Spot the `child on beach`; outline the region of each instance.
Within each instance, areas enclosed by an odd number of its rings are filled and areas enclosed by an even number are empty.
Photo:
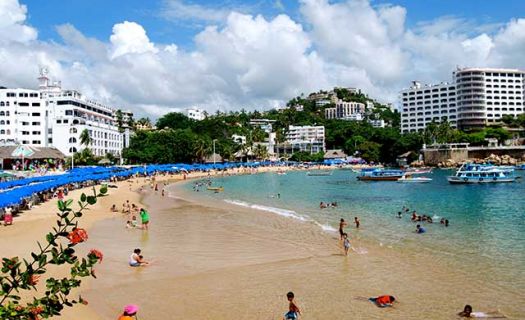
[[[470,305],[465,305],[464,309],[463,311],[458,313],[458,316],[466,318],[475,318],[496,319],[506,319],[506,316],[502,314],[497,311],[490,312],[484,313],[486,312],[473,312],[472,306]]]
[[[140,308],[136,305],[126,305],[122,314],[118,319],[119,320],[133,320],[133,318],[136,318],[136,315],[139,309]]]
[[[360,221],[358,217],[356,217],[354,218],[354,222],[355,224],[357,229],[359,229],[360,223]]]
[[[299,315],[301,315],[300,309],[299,309],[295,303],[294,298],[294,293],[292,292],[288,292],[287,295],[287,299],[289,302],[289,311],[284,315],[283,320],[294,320],[299,319]]]
[[[344,236],[344,241],[343,241],[345,253],[345,256],[347,256],[351,245],[350,246],[350,241],[349,241],[347,233],[344,233],[343,238]]]
[[[395,301],[396,301],[395,297],[390,295],[384,295],[382,296],[376,297],[372,297],[368,299],[368,300],[372,302],[377,306],[382,308],[385,307],[392,307],[394,302]]]
[[[142,255],[141,254],[141,249],[137,248],[138,249],[134,249],[134,251],[130,257],[129,264],[132,267],[137,267],[144,266],[149,264],[150,263],[144,260]]]

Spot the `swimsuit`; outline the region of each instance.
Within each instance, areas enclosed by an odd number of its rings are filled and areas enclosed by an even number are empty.
[[[285,314],[285,319],[289,319],[293,320],[298,319],[298,317],[297,313],[293,311],[290,311]]]

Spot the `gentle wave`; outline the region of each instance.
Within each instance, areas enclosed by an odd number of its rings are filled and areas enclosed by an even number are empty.
[[[235,205],[274,213],[281,216],[294,219],[305,222],[312,222],[318,226],[324,231],[329,232],[334,232],[337,230],[330,226],[321,224],[314,220],[308,217],[301,215],[294,211],[285,209],[268,206],[255,204],[239,200],[235,200],[225,199],[224,202]]]

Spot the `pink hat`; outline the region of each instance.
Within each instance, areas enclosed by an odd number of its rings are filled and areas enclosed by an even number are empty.
[[[128,314],[133,314],[139,311],[139,307],[138,306],[133,304],[129,304],[124,307],[124,312]]]

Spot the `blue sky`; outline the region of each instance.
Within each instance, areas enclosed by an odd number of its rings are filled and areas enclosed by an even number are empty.
[[[193,36],[203,29],[204,23],[185,21],[163,17],[163,9],[166,4],[167,0],[91,0],[87,1],[41,0],[20,0],[23,4],[27,5],[29,10],[28,23],[38,29],[40,39],[61,41],[54,26],[66,23],[70,23],[87,36],[94,37],[101,40],[107,40],[111,34],[113,25],[125,20],[137,22],[145,28],[151,41],[159,43],[175,43],[181,47],[191,47]],[[466,19],[476,24],[497,24],[504,23],[515,17],[517,12],[525,13],[525,0],[505,0],[501,1],[483,0],[375,0],[371,2],[375,6],[394,4],[407,8],[407,27],[413,27],[424,21],[430,21],[443,16],[451,16]],[[284,0],[278,1],[283,6],[277,5],[276,0],[257,0],[243,1],[233,0],[221,1],[195,0],[193,1],[180,1],[185,4],[196,5],[213,9],[226,8],[252,14],[262,14],[268,19],[280,13],[284,13],[296,20],[301,20],[298,1]],[[333,3],[339,1],[329,1]]]
[[[111,105],[124,106],[142,115],[158,116],[168,112],[196,106],[212,113],[217,110],[264,109],[281,106],[294,96],[337,86],[359,87],[371,97],[386,103],[396,103],[399,91],[413,80],[432,83],[450,80],[452,72],[456,67],[496,67],[525,69],[525,0],[300,0],[216,0],[0,0],[0,63],[3,67],[0,76],[0,85],[34,88],[39,66],[48,66],[52,76],[61,80],[65,87],[79,90],[88,96]]]

